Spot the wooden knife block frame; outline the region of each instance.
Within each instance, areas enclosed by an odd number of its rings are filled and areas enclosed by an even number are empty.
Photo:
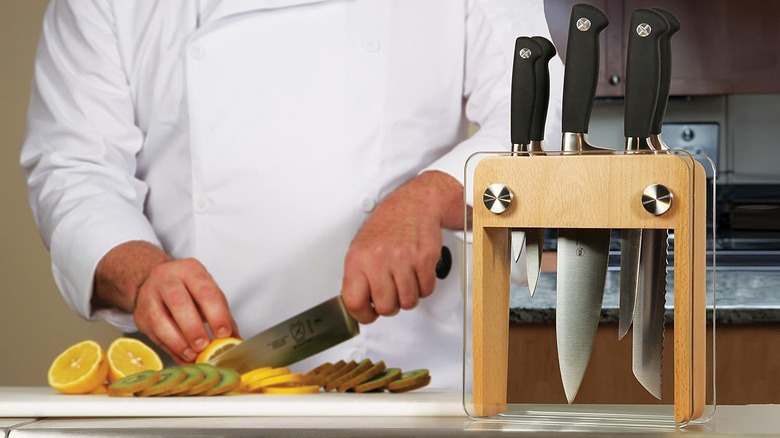
[[[689,155],[616,152],[548,153],[543,156],[528,156],[527,152],[483,157],[476,166],[473,177],[474,205],[472,214],[473,249],[472,333],[473,355],[473,407],[479,417],[493,416],[507,412],[507,382],[510,269],[510,228],[547,228],[674,229],[674,423],[687,423],[702,416],[705,407],[706,381],[706,177],[703,166]],[[671,208],[659,217],[644,210],[641,201],[643,190],[652,184],[661,184],[670,189],[674,196]],[[482,201],[484,190],[493,183],[503,184],[513,192],[513,199],[508,209],[499,215],[489,211]]]

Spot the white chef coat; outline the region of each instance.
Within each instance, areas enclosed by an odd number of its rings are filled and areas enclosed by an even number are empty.
[[[90,304],[95,266],[108,250],[126,241],[144,240],[158,245],[173,256],[199,258],[223,290],[243,336],[250,336],[340,292],[344,255],[356,231],[378,202],[402,183],[424,170],[441,170],[463,182],[464,163],[474,151],[509,149],[509,76],[515,39],[519,35],[549,35],[540,0],[295,0],[54,0],[46,12],[36,63],[27,134],[21,156],[34,217],[51,254],[54,277],[68,304],[87,319],[105,319],[125,332],[135,330],[132,315],[112,309],[93,309]],[[403,369],[430,368],[434,386],[457,387],[462,380],[463,342],[463,306],[461,275],[454,271],[416,309],[361,327],[361,335],[299,365],[302,370],[326,360],[372,358]],[[547,126],[548,146],[558,143],[562,65],[557,57],[552,63],[553,87]],[[461,255],[460,244],[445,232],[445,244]],[[476,134],[467,139],[468,122],[481,126]]]

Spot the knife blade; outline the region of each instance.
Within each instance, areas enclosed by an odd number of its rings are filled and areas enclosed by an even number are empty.
[[[544,149],[543,144],[547,114],[549,103],[550,85],[549,62],[557,53],[554,44],[545,37],[535,36],[531,38],[538,43],[542,50],[542,56],[536,61],[535,68],[536,90],[535,101],[530,131],[530,142],[529,151],[543,153]],[[525,229],[526,269],[530,296],[534,296],[540,273],[544,240],[544,229],[539,228]]]
[[[568,402],[574,401],[589,361],[600,316],[609,251],[610,229],[558,229],[558,242],[556,325],[557,348],[562,381]],[[568,31],[562,107],[563,152],[572,152],[605,149],[588,144],[587,137],[589,121],[595,97],[599,67],[599,35],[608,25],[607,16],[598,8],[585,4],[577,4],[572,7]]]
[[[214,365],[232,369],[240,373],[244,373],[263,366],[277,367],[286,366],[307,358],[354,337],[359,334],[359,323],[348,313],[340,294],[285,320],[242,342],[223,353],[213,358],[208,362]],[[440,257],[435,267],[435,275],[439,280],[447,277],[453,264],[451,251],[446,246],[442,246]]]
[[[514,152],[528,151],[531,143],[530,134],[536,95],[535,63],[543,56],[542,49],[538,43],[528,36],[521,36],[516,39],[513,61],[511,85],[510,116],[510,134]],[[514,262],[518,262],[526,240],[526,233],[523,229],[512,228],[510,232],[512,258]]]
[[[625,286],[621,283],[621,298],[623,293],[635,295],[633,314],[632,370],[640,383],[656,398],[661,398],[661,367],[662,363],[664,297],[658,293],[662,246],[666,239],[666,230],[645,229],[641,230],[623,230],[624,236],[639,235],[639,253],[626,253],[626,258],[632,261],[625,276],[636,275],[636,282],[631,277]],[[650,136],[659,100],[661,73],[661,40],[669,30],[669,23],[662,13],[652,9],[637,9],[632,13],[629,29],[626,72],[625,124],[626,150],[654,149],[650,143]],[[621,310],[622,317],[629,309]],[[638,267],[633,264],[638,259]]]
[[[359,324],[348,312],[340,296],[336,296],[283,321],[248,339],[214,358],[209,362],[213,365],[233,369],[241,374],[263,366],[278,367],[286,366],[312,356],[359,334]]]

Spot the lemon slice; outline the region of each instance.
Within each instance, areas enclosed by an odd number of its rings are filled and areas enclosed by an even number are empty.
[[[301,373],[289,373],[287,374],[282,374],[277,376],[269,377],[256,381],[251,384],[252,391],[256,392],[257,390],[268,386],[272,386],[282,384],[296,383],[300,384],[303,383],[304,377]]]
[[[162,361],[156,352],[150,347],[144,343],[134,338],[121,337],[113,341],[108,348],[107,354],[109,367],[108,380],[112,383],[123,378],[140,372],[149,370],[160,371],[163,367]]]
[[[283,367],[279,367],[277,368],[273,368],[262,373],[260,373],[252,380],[243,385],[243,390],[251,392],[260,387],[259,385],[263,380],[283,375],[290,374],[289,368]]]
[[[108,374],[108,364],[105,352],[99,344],[94,341],[88,340],[80,342],[69,347],[55,358],[48,371],[48,382],[51,387],[66,394],[84,394],[95,390],[104,383]]]
[[[195,363],[207,363],[212,359],[241,343],[243,340],[233,337],[229,337],[227,338],[221,338],[213,339],[207,347],[197,355]]]

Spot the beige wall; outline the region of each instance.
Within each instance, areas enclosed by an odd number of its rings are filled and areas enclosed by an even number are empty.
[[[63,350],[73,343],[87,339],[94,339],[106,347],[111,340],[118,336],[118,332],[107,324],[87,322],[70,310],[61,297],[52,279],[47,251],[36,232],[26,198],[26,191],[19,165],[19,151],[23,138],[34,53],[47,0],[1,0],[0,6],[0,386],[19,385],[46,385],[46,374],[51,361]]]

